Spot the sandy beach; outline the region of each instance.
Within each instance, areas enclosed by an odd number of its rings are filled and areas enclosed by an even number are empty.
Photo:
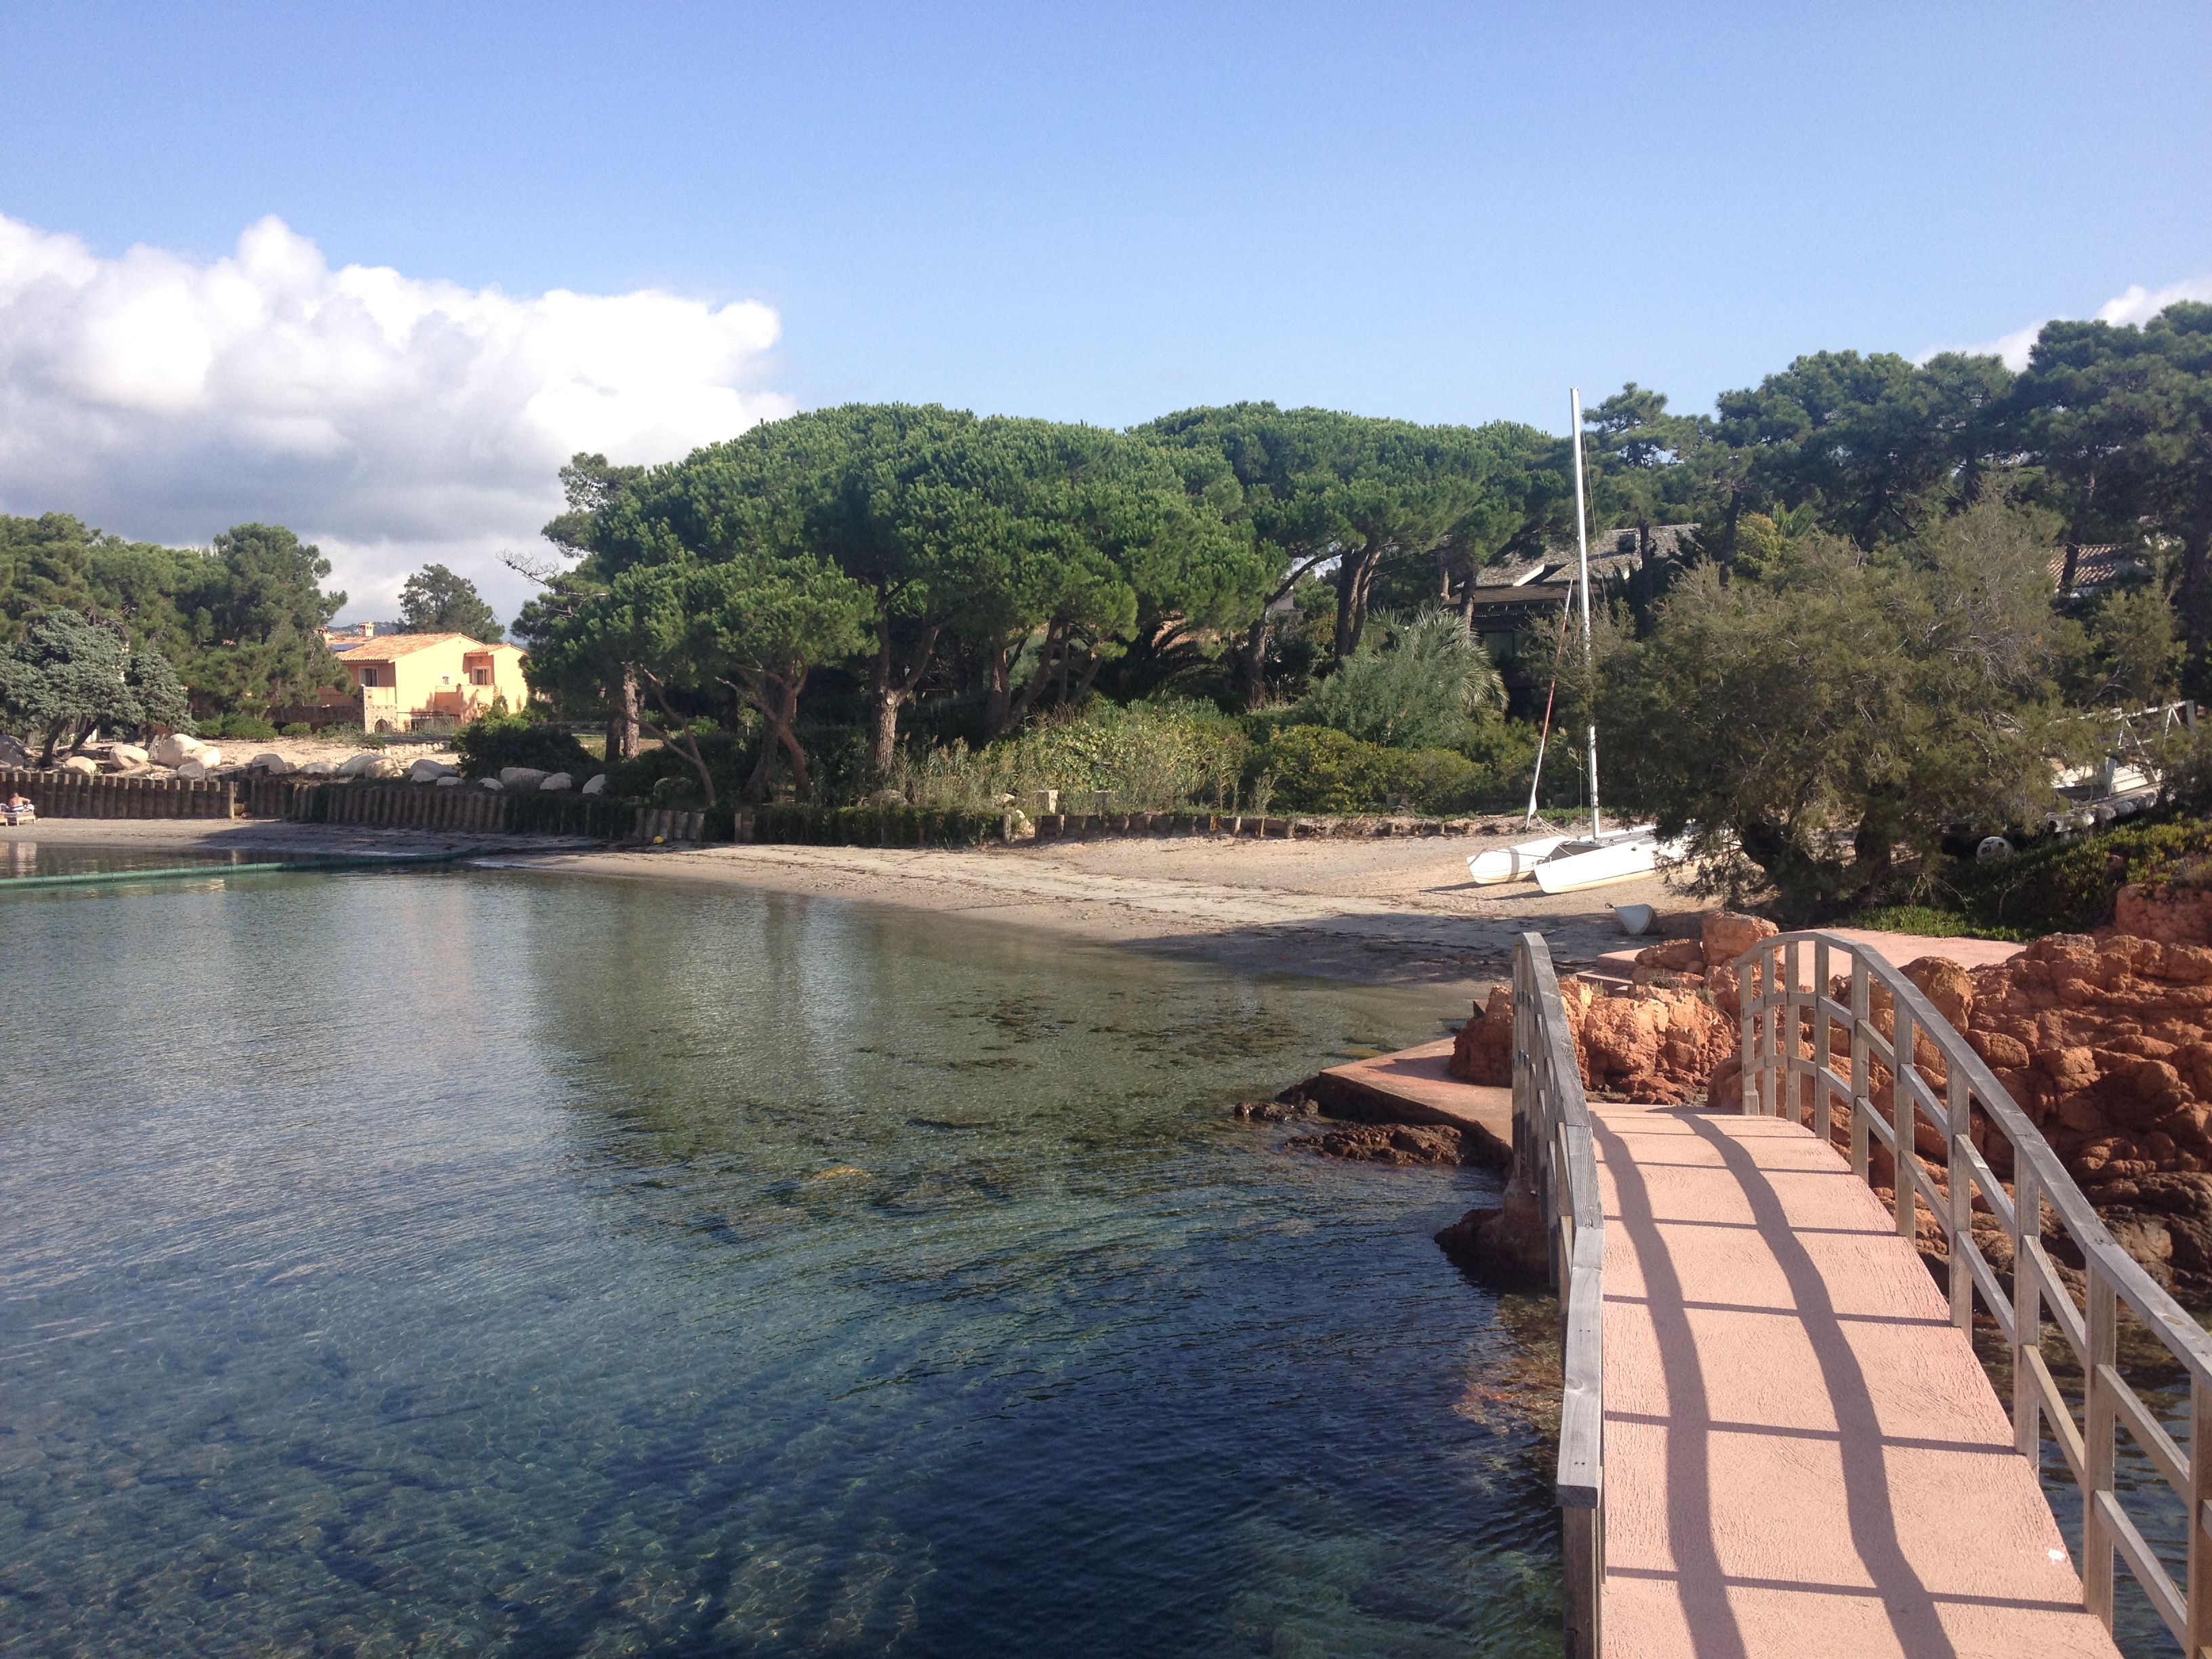
[[[1652,903],[1682,932],[1698,904],[1657,878],[1548,899],[1528,882],[1478,889],[1468,878],[1467,858],[1509,836],[1264,842],[1222,838],[1130,838],[957,850],[724,845],[690,849],[623,849],[526,837],[480,837],[241,820],[228,823],[61,819],[0,833],[0,842],[43,841],[84,845],[386,855],[477,852],[513,865],[595,878],[736,885],[951,914],[1254,970],[1283,971],[1364,982],[1454,988],[1471,996],[1506,971],[1516,936],[1532,928],[1544,933],[1561,966],[1585,963],[1626,943],[1612,912],[1616,904]]]

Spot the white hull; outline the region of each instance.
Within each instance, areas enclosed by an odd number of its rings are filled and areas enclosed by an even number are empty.
[[[1565,842],[1570,837],[1557,836],[1487,851],[1468,857],[1468,863],[1473,881],[1477,884],[1491,884],[1524,879],[1534,874],[1536,865]]]
[[[1563,857],[1556,856],[1539,865],[1534,872],[1540,889],[1547,895],[1571,892],[1652,875],[1662,863],[1680,860],[1687,851],[1682,842],[1662,842],[1648,830],[1616,841],[1608,838],[1604,845]]]

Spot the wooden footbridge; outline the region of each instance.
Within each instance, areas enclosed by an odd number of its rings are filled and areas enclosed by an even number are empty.
[[[1565,1377],[1557,1487],[1565,1539],[1567,1648],[1571,1656],[2112,1656],[2116,1571],[2131,1574],[2189,1659],[2212,1652],[2212,1340],[2113,1241],[2048,1146],[1966,1044],[1895,967],[1820,933],[1770,938],[1741,959],[1745,1070],[1741,1113],[1590,1105],[1585,1099],[1548,952],[1532,933],[1515,953],[1514,1180],[1541,1206],[1563,1313]],[[2190,1402],[2186,1424],[2163,1423],[2121,1372],[2122,1310],[2170,1355]],[[2037,1458],[2048,1438],[2081,1491],[2079,1561],[2069,1552],[2039,1480]],[[2137,1524],[2154,1497],[2185,1514],[2185,1559],[2162,1561]],[[2010,1401],[2002,1402],[1970,1340],[1977,1320],[2009,1356]],[[2133,1492],[2118,1468],[2122,1435],[2132,1439],[2162,1491]],[[1916,1234],[1944,1241],[1948,1285],[1938,1285],[1915,1247]],[[1902,1164],[1893,1205],[1883,1202],[1867,1176]]]

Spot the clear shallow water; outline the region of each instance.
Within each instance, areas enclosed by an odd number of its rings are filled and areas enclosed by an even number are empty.
[[[1541,1442],[1510,1397],[1526,1353],[1428,1237],[1495,1188],[1477,1171],[1369,1170],[1287,1154],[1224,1112],[1354,1045],[1397,1046],[1435,1033],[1435,998],[1240,976],[863,907],[503,873],[265,877],[228,891],[134,891],[90,902],[0,900],[0,927],[61,972],[11,980],[0,1023],[0,1644],[9,1653],[1381,1655],[1557,1652],[1556,1535]]]

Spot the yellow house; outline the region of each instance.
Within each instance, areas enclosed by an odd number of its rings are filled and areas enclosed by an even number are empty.
[[[368,732],[402,732],[419,721],[465,721],[487,710],[497,698],[511,711],[522,712],[531,698],[521,667],[527,653],[512,644],[484,644],[465,635],[451,633],[377,636],[338,650],[339,659],[349,670],[361,699],[362,728]]]

